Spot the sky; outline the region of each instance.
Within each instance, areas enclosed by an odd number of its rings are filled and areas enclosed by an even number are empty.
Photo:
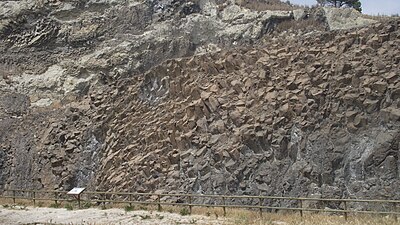
[[[372,15],[383,14],[387,15],[400,14],[400,0],[360,0],[362,4],[362,10],[364,14],[368,14]],[[316,0],[290,0],[291,3],[303,5],[312,5],[316,4]]]

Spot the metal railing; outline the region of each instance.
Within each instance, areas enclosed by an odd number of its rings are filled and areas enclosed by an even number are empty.
[[[286,210],[299,212],[302,217],[304,212],[321,212],[342,214],[347,221],[349,213],[358,214],[379,214],[392,215],[397,222],[400,212],[397,206],[400,205],[400,200],[352,199],[317,198],[295,197],[263,196],[229,195],[197,194],[174,194],[152,193],[111,192],[96,192],[86,191],[82,194],[85,198],[74,199],[67,195],[67,191],[43,190],[6,189],[0,197],[1,198],[13,199],[14,205],[18,199],[23,199],[32,201],[34,206],[40,201],[53,201],[56,205],[63,201],[76,201],[80,208],[81,202],[102,204],[111,203],[123,203],[128,204],[155,205],[160,212],[163,206],[175,206],[188,207],[191,215],[193,207],[213,207],[222,208],[224,216],[226,216],[226,208],[232,208],[253,209],[258,210],[261,217],[264,210]],[[376,207],[371,207],[371,210],[357,210],[348,205],[352,203],[376,204],[382,209],[377,210]],[[324,208],[306,207],[305,205],[310,202],[327,203],[336,203],[337,208]],[[296,201],[297,205],[292,207],[274,206],[264,201],[291,201],[292,206]],[[249,200],[253,202],[258,200],[258,204],[230,204],[226,203],[244,199]],[[205,198],[212,199],[215,204],[197,203],[199,199]],[[173,202],[170,197],[179,198],[179,201]],[[382,208],[386,209],[383,212]]]

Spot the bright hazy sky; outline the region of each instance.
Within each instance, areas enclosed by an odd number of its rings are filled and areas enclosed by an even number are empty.
[[[362,9],[364,14],[369,14],[373,15],[382,14],[390,15],[395,14],[400,14],[400,0],[360,0],[362,4]],[[316,0],[290,0],[291,4],[292,3],[303,5],[312,5],[316,4]]]

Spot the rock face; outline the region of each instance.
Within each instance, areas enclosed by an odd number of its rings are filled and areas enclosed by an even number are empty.
[[[331,17],[326,16],[328,30],[309,33],[300,32],[275,34],[273,29],[283,21],[301,21],[307,17],[299,11],[252,11],[227,1],[114,1],[41,1],[1,2],[0,21],[0,59],[2,70],[0,101],[0,188],[38,188],[67,190],[76,186],[86,186],[94,190],[143,191],[300,196],[398,198],[400,181],[399,150],[400,103],[399,52],[400,39],[399,20],[348,30],[329,31]]]
[[[371,19],[367,19],[360,16],[360,12],[354,9],[350,8],[344,8],[346,9],[338,8],[327,7],[323,8],[325,14],[326,20],[331,30],[349,29],[354,28],[361,27],[377,22]]]

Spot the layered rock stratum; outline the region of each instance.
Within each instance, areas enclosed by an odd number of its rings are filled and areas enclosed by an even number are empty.
[[[315,8],[311,9],[297,8],[286,11],[254,10],[242,2],[213,0],[182,1],[152,0],[26,1],[0,1],[0,62],[2,77],[0,81],[0,189],[12,188],[68,190],[73,187],[84,186],[94,190],[197,193],[366,198],[400,198],[400,170],[399,147],[400,129],[400,49],[400,20],[395,18],[382,22],[363,18],[361,14],[349,9]]]

